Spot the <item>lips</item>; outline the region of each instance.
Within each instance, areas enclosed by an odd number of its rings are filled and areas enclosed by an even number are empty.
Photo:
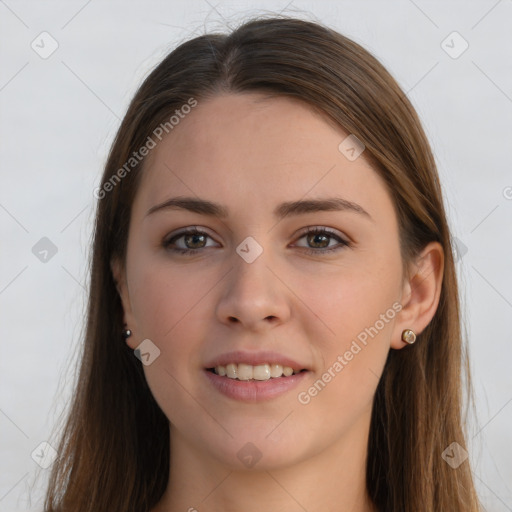
[[[213,372],[204,370],[204,374],[212,388],[229,399],[245,402],[260,402],[274,399],[289,392],[298,387],[300,383],[304,381],[309,373],[308,371],[302,371],[287,377],[271,378],[264,381],[253,380],[243,381],[220,376]]]
[[[205,368],[205,374],[212,385],[221,393],[226,396],[237,400],[255,402],[274,398],[287,392],[295,387],[304,379],[308,372],[307,366],[277,352],[257,352],[237,351],[224,354],[208,362]]]

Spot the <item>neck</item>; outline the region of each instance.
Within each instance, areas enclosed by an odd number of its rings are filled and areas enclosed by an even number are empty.
[[[326,450],[304,460],[285,466],[242,470],[229,467],[195,449],[171,427],[171,462],[169,484],[165,493],[158,505],[152,512],[199,511],[220,511],[243,510],[247,512],[259,512],[263,510],[278,510],[285,512],[335,510],[339,512],[373,512],[377,510],[369,498],[366,488],[366,461],[369,421],[365,421],[365,428],[359,423],[342,439],[331,445]]]

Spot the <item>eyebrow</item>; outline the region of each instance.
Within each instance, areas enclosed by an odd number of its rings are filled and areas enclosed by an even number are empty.
[[[372,217],[366,210],[356,203],[339,197],[331,197],[333,198],[301,200],[282,203],[276,207],[273,213],[276,218],[281,219],[295,215],[299,215],[327,211],[350,211],[364,216],[373,221]],[[224,206],[211,201],[195,197],[174,197],[152,207],[147,211],[146,216],[150,215],[156,212],[172,209],[182,209],[200,214],[224,219],[229,216],[229,210]]]

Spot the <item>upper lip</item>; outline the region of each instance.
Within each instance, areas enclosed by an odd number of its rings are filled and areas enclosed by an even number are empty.
[[[238,364],[243,363],[254,366],[267,363],[270,364],[278,364],[290,367],[295,370],[309,369],[306,366],[288,357],[273,351],[264,351],[252,352],[239,350],[225,353],[216,357],[207,363],[205,367],[208,369],[226,365],[232,363]]]

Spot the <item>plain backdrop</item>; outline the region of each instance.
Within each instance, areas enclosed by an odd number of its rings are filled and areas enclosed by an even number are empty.
[[[480,496],[489,512],[512,511],[512,339],[509,320],[512,316],[512,170],[512,0],[458,1],[395,0],[391,1],[344,1],[269,0],[260,2],[203,0],[155,1],[32,1],[0,0],[0,376],[0,511],[10,512],[42,510],[41,499],[49,469],[43,469],[34,461],[51,437],[52,429],[71,392],[85,309],[89,250],[95,202],[92,191],[97,187],[112,139],[136,87],[164,55],[184,40],[211,30],[225,31],[250,15],[275,12],[321,21],[370,49],[394,75],[418,111],[434,150],[442,180],[450,223],[459,248],[459,273],[475,391],[477,418],[470,421],[470,455]]]

